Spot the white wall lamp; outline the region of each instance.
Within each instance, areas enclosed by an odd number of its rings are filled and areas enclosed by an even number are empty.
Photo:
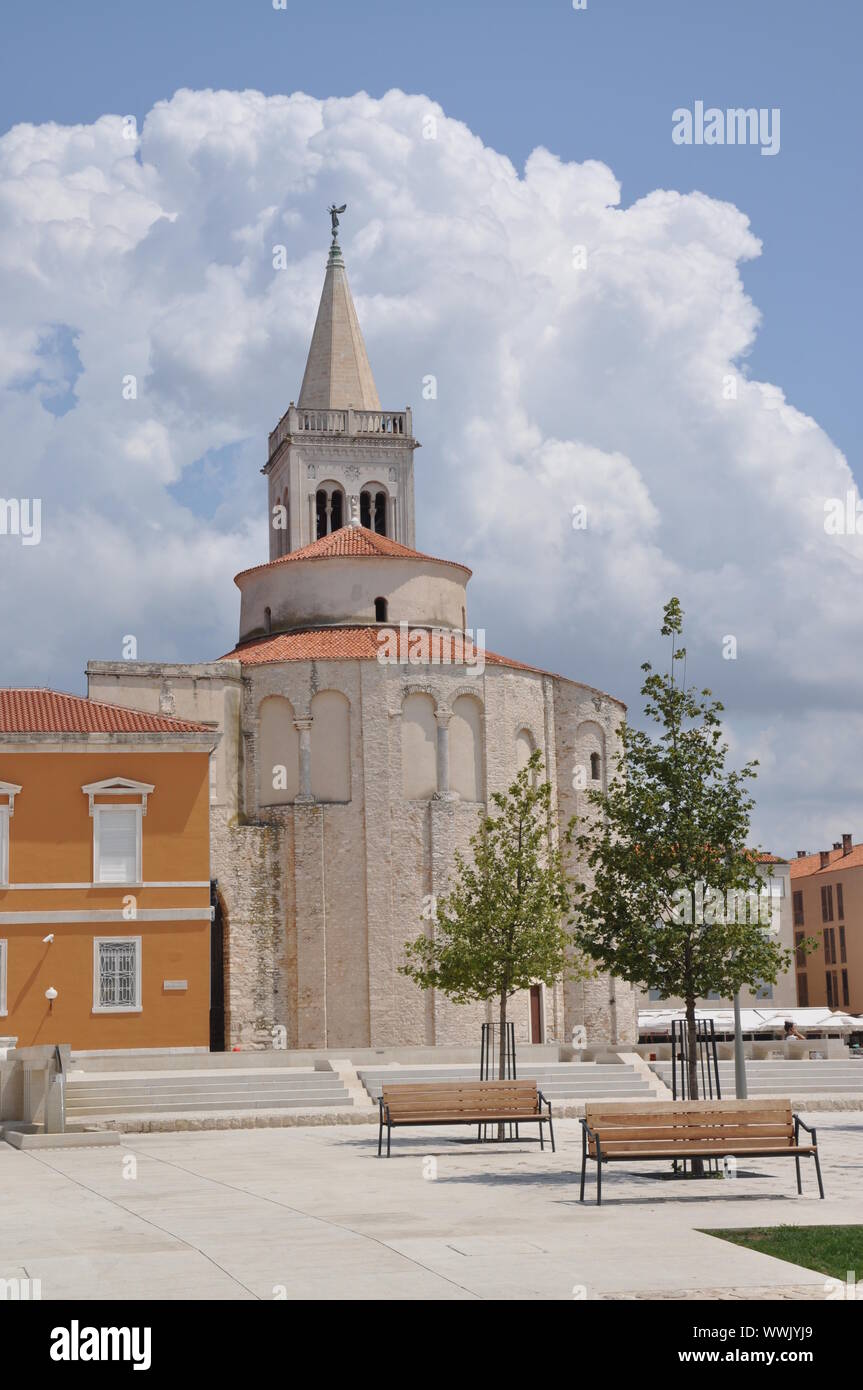
[[[53,1011],[53,1005],[54,1001],[58,996],[58,992],[53,986],[46,989],[45,994],[46,999],[49,1001],[49,1012]]]

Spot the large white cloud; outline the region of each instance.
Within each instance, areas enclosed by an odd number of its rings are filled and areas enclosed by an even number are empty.
[[[741,210],[701,195],[659,190],[624,209],[614,175],[603,163],[567,164],[539,148],[521,172],[428,99],[393,91],[380,100],[183,91],[151,110],[138,138],[114,115],[86,127],[17,126],[0,140],[0,365],[1,495],[43,498],[44,542],[35,548],[1,536],[3,681],[78,687],[85,658],[119,656],[123,636],[136,633],[141,657],[200,660],[232,645],[238,608],[231,575],[266,553],[265,438],[298,388],[323,274],[329,201],[347,201],[342,241],[383,404],[415,406],[419,546],[473,564],[471,621],[486,628],[488,646],[605,687],[636,705],[640,660],[665,657],[655,635],[662,601],[676,591],[688,612],[689,675],[725,698],[736,757],[762,756],[757,832],[779,849],[817,848],[848,828],[863,836],[856,773],[845,751],[863,732],[859,707],[861,540],[824,534],[824,501],[854,488],[850,469],[821,427],[745,370],[759,315],[744,291],[739,266],[762,249]],[[273,270],[273,246],[287,247],[287,269]],[[737,660],[721,658],[725,636],[737,638]],[[573,507],[586,507],[587,529],[572,528]],[[437,399],[423,400],[422,380],[437,378]],[[124,399],[123,379],[137,377],[137,399]]]

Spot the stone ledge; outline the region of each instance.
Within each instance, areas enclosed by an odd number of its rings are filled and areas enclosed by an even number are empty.
[[[263,1128],[286,1128],[306,1126],[348,1125],[378,1123],[378,1111],[360,1111],[353,1109],[303,1111],[299,1110],[212,1112],[192,1112],[170,1115],[158,1114],[110,1118],[101,1122],[105,1128],[123,1134],[192,1131],[212,1131]]]
[[[20,1150],[43,1149],[58,1149],[111,1146],[117,1146],[121,1141],[120,1132],[106,1130],[90,1132],[72,1132],[57,1134],[31,1133],[6,1127],[3,1132],[3,1140],[12,1147]]]

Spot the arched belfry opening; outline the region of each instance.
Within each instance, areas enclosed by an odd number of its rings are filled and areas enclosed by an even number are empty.
[[[341,529],[345,525],[344,512],[344,493],[338,485],[325,485],[316,491],[316,539],[320,539],[334,531]]]
[[[387,495],[385,491],[372,485],[371,487],[362,491],[360,495],[360,521],[362,526],[382,535],[387,535]]]
[[[375,609],[375,621],[378,623],[386,623],[388,620],[388,602],[386,598],[382,597],[376,597],[374,601]]]

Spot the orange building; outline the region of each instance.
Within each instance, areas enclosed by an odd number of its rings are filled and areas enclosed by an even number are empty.
[[[796,961],[797,997],[800,1007],[824,1005],[833,1009],[857,1013],[863,1012],[863,844],[853,845],[851,834],[845,834],[830,849],[813,854],[800,851],[790,864],[793,924],[796,947],[806,938],[816,938],[819,948],[807,956],[798,950]]]
[[[210,1040],[210,961],[209,766],[217,735],[207,725],[115,706],[44,689],[0,689],[0,1032],[25,1045],[66,1042],[76,1050],[207,1048]]]

